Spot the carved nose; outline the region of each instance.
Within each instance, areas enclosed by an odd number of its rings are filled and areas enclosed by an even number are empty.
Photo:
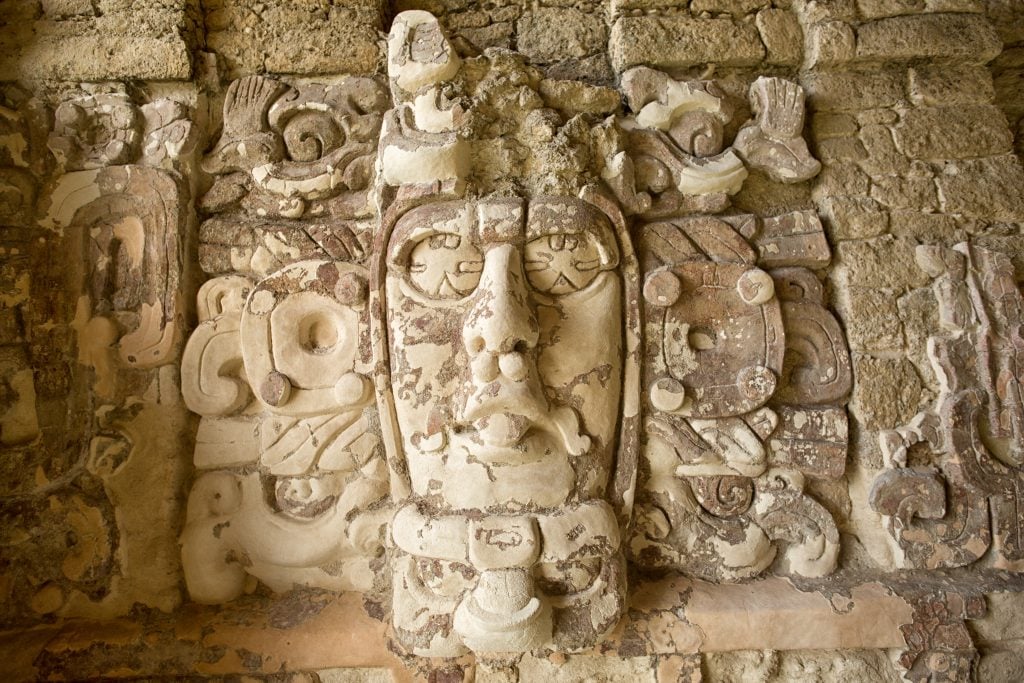
[[[521,380],[528,374],[527,355],[536,346],[539,335],[539,327],[531,305],[519,250],[511,245],[501,245],[489,251],[486,256],[480,282],[476,291],[476,302],[467,315],[464,327],[464,343],[469,354],[475,375],[488,381],[494,378],[499,370],[510,379]]]

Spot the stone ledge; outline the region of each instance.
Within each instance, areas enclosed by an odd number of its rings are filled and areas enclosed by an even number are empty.
[[[161,676],[254,674],[353,667],[389,668],[398,680],[407,680],[410,674],[402,660],[388,647],[388,625],[370,615],[380,608],[357,593],[334,595],[312,591],[299,591],[275,598],[249,596],[223,608],[191,604],[170,615],[154,611],[128,618],[105,621],[70,620],[60,624],[0,633],[0,673],[6,679]],[[629,617],[590,654],[625,657],[755,649],[903,648],[902,626],[913,621],[911,605],[877,581],[834,590],[800,591],[784,579],[771,578],[740,585],[718,585],[677,577],[641,583],[631,598]]]

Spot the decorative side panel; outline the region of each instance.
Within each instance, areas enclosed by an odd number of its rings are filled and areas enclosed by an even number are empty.
[[[876,479],[871,492],[871,506],[883,515],[901,566],[931,569],[966,566],[980,559],[992,546],[996,567],[1019,569],[1024,558],[1018,502],[1022,492],[1021,466],[1024,461],[1024,395],[1021,384],[1024,343],[1019,334],[1024,305],[1009,256],[965,242],[952,247],[920,246],[916,253],[919,266],[932,278],[942,332],[928,338],[928,357],[942,388],[933,408],[917,415],[909,424],[880,434],[880,444],[888,469]]]

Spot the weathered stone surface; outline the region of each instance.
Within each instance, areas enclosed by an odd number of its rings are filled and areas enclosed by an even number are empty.
[[[1001,221],[1017,221],[1024,215],[1024,172],[1017,157],[1012,154],[983,159],[958,161],[946,164],[936,180],[939,189],[941,206],[945,212]]]
[[[364,2],[349,0],[333,3],[295,3],[284,0],[275,0],[254,5],[236,0],[216,0],[204,4],[207,48],[221,57],[227,66],[227,76],[232,79],[255,73],[300,74],[312,75],[341,73],[362,74],[373,72],[379,64],[381,56],[378,33],[382,28],[383,4],[375,0]],[[309,49],[308,45],[316,45],[318,49]]]
[[[664,682],[743,673],[771,678],[890,677],[883,648],[904,648],[893,657],[909,680],[965,679],[979,660],[965,630],[983,592],[1024,590],[1024,533],[1017,507],[1020,414],[1021,173],[990,101],[993,90],[968,32],[914,45],[921,26],[974,26],[985,17],[977,0],[777,2],[762,0],[553,0],[534,6],[461,0],[336,1],[28,0],[0,5],[8,45],[31,35],[179,42],[198,60],[195,80],[0,84],[0,621],[28,630],[0,634],[3,676],[14,680],[182,675],[516,682],[537,678],[626,677]],[[779,175],[781,149],[810,168],[801,128],[804,104],[791,72],[798,66],[816,112],[810,127],[822,173]],[[1020,60],[1011,47],[995,67],[1001,108],[1017,127]],[[896,33],[895,57],[857,55],[857,33]],[[1014,646],[1012,626],[991,625],[981,650]],[[612,71],[605,36],[614,24],[611,51],[644,64]],[[384,52],[384,11],[431,10],[398,16]],[[708,651],[762,651],[709,665]],[[227,607],[179,606],[188,589],[194,602],[236,599]],[[672,572],[728,581],[762,580],[716,588]],[[75,68],[105,79],[101,55]],[[925,271],[909,256],[927,244]],[[181,356],[181,332],[198,322]],[[112,71],[133,57],[111,55]]]
[[[890,209],[914,209],[920,211],[938,211],[938,199],[936,185],[930,172],[919,175],[915,174],[913,168],[905,175],[874,175],[872,179],[871,196],[882,205]]]
[[[548,64],[568,59],[578,59],[604,51],[607,41],[607,31],[602,17],[595,13],[585,13],[577,9],[546,7],[526,12],[516,23],[517,49],[533,62],[541,64]]]
[[[643,17],[624,17],[616,20],[611,30],[609,47],[613,66],[620,72],[632,66],[645,65],[656,67],[681,67],[712,63],[733,66],[746,66],[758,63],[766,53],[755,26],[725,18],[719,19],[692,18],[684,14],[674,15]]]
[[[889,215],[875,200],[865,197],[828,197],[822,203],[822,212],[826,218],[825,223],[829,235],[834,241],[870,238],[886,233],[889,226]]]
[[[796,15],[791,11],[780,9],[763,9],[755,16],[755,22],[766,49],[765,61],[770,64],[793,66],[800,64],[803,56],[803,32]]]
[[[923,243],[946,242],[952,242],[962,238],[963,233],[958,229],[956,220],[951,216],[940,213],[923,213],[915,211],[892,211],[890,215],[889,225],[891,234],[898,237],[907,237],[915,239]]]
[[[822,21],[811,24],[807,30],[805,60],[809,67],[828,67],[847,63],[854,58],[856,47],[856,37],[853,27],[848,23],[841,21]]]
[[[897,239],[885,236],[871,239],[846,241],[837,245],[836,253],[843,275],[850,286],[873,287],[882,289],[899,290],[922,286],[928,283],[927,275],[916,266],[914,254],[915,243],[905,239]]]
[[[921,159],[954,159],[991,156],[1009,152],[1012,146],[1013,138],[999,109],[991,105],[974,105],[960,104],[953,106],[921,107],[908,110],[903,113],[901,124],[894,127],[894,133],[897,144],[903,152],[912,158]]]
[[[927,7],[926,0],[857,0],[857,6],[863,18],[868,20],[894,16],[919,14]]]
[[[909,69],[909,96],[916,105],[939,106],[966,103],[966,104],[991,102],[995,95],[991,73],[982,66],[918,65]]]
[[[997,56],[1002,48],[1002,42],[990,23],[984,17],[965,14],[926,14],[886,18],[864,23],[857,28],[857,57],[861,59],[890,60],[904,60],[938,58],[949,58],[968,63],[985,63]]]
[[[811,72],[801,81],[807,92],[808,103],[813,111],[851,111],[882,107],[890,107],[899,103],[904,97],[903,73],[893,71],[881,70],[879,71],[831,71]]]
[[[1017,370],[1020,345],[1011,330],[1019,326],[1024,305],[1007,256],[963,243],[951,249],[941,246],[920,246],[916,255],[922,268],[935,278],[933,289],[938,305],[941,332],[929,337],[928,355],[941,387],[934,408],[923,410],[908,423],[878,436],[888,469],[877,478],[869,497],[873,508],[885,516],[900,566],[925,568],[958,567],[977,562],[993,545],[997,566],[1014,566],[1024,555],[1020,532],[1021,518],[1015,513],[1018,495],[1016,486],[1024,456],[1019,434],[1024,433],[1024,399]],[[989,437],[982,442],[981,430]]]
[[[891,126],[876,123],[862,124],[859,137],[867,153],[867,157],[860,162],[860,167],[872,176],[908,173],[911,167],[910,159],[897,147]]]
[[[910,419],[918,411],[922,398],[923,388],[914,366],[907,361],[873,357],[854,353],[854,388],[850,406],[850,410],[864,428],[873,430],[894,428]]]
[[[898,683],[901,679],[893,664],[881,651],[813,651],[746,651],[711,653],[704,657],[705,680],[728,682],[755,680],[776,683],[787,681],[799,681],[804,682],[839,679],[859,682]]]
[[[0,38],[0,48],[5,56],[0,59],[0,69],[7,78],[30,79],[49,79],[75,81],[96,81],[111,78],[169,80],[186,80],[193,74],[189,46],[184,40],[163,36],[139,36],[125,35],[118,31],[104,30],[98,35],[80,35],[75,28],[51,25],[41,22],[30,37]]]
[[[867,352],[890,351],[900,349],[903,343],[902,330],[897,309],[897,301],[890,291],[850,287],[841,293],[838,305],[838,310],[844,322],[852,350],[856,352]]]

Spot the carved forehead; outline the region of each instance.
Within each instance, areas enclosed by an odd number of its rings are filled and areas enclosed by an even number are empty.
[[[542,197],[531,200],[512,198],[496,198],[473,201],[458,200],[434,203],[411,209],[397,220],[389,241],[389,251],[400,250],[406,243],[437,232],[459,233],[480,245],[496,243],[520,243],[539,236],[557,234],[593,233],[603,245],[614,249],[615,240],[611,221],[601,210],[585,201],[570,197]]]

